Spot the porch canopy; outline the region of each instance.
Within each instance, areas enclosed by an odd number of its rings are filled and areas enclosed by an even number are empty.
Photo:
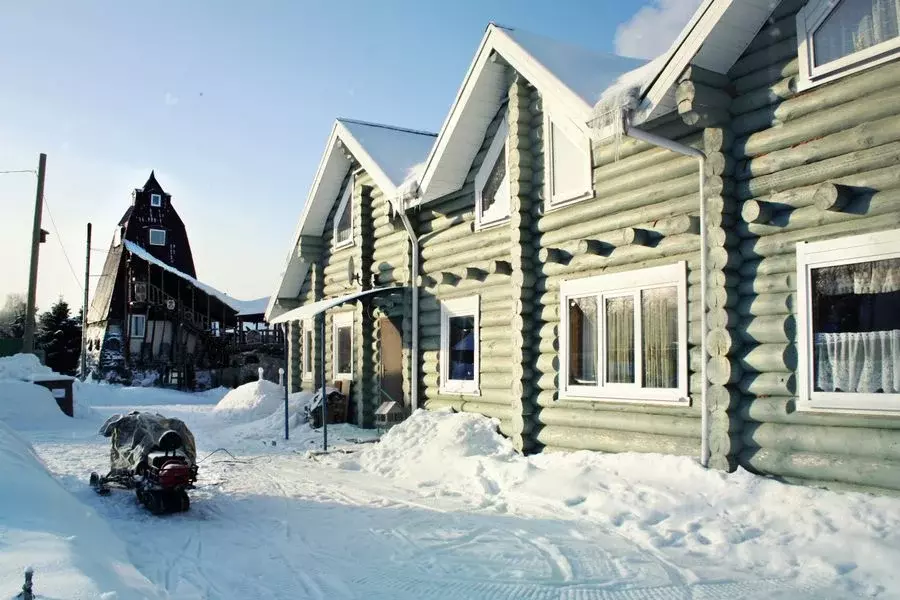
[[[403,289],[403,286],[388,286],[359,291],[346,295],[319,301],[296,308],[286,312],[271,320],[269,324],[275,324],[296,321],[308,320],[329,309],[348,302],[353,301],[366,296]]]

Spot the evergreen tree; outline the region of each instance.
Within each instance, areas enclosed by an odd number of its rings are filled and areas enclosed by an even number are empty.
[[[25,295],[14,293],[7,295],[3,306],[0,310],[0,338],[22,338],[24,333],[25,318],[26,312],[26,304]]]
[[[40,315],[38,325],[37,346],[45,351],[45,364],[56,372],[71,375],[75,374],[78,364],[82,339],[81,322],[72,317],[69,306],[61,297],[50,309]]]

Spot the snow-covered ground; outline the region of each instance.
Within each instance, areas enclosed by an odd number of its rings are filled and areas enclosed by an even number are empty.
[[[17,593],[25,565],[35,562],[35,589],[46,598],[92,598],[109,591],[108,598],[198,598],[535,599],[900,598],[900,499],[787,486],[742,472],[729,475],[703,470],[691,459],[658,456],[585,453],[520,457],[485,418],[447,413],[418,413],[374,444],[371,433],[346,426],[328,428],[337,451],[319,454],[322,435],[300,422],[305,396],[293,396],[290,404],[291,440],[284,443],[281,391],[261,383],[197,395],[87,384],[76,387],[86,418],[61,420],[47,415],[41,424],[22,423],[22,410],[2,410],[16,384],[0,380],[0,421],[16,413],[18,436],[0,428],[0,440],[15,440],[17,460],[41,483],[22,490],[47,497],[40,502],[16,500],[6,491],[19,485],[17,467],[6,467],[7,453],[0,459],[0,599]],[[195,433],[201,459],[200,478],[189,513],[152,517],[126,492],[97,497],[86,484],[88,473],[108,466],[108,441],[95,433],[104,416],[133,409],[157,411],[184,419]],[[76,590],[57,585],[72,572],[85,584]],[[41,563],[29,549],[46,541],[50,558]],[[27,451],[27,439],[57,483]],[[77,510],[84,511],[85,524],[74,523]],[[91,551],[91,562],[78,558]]]

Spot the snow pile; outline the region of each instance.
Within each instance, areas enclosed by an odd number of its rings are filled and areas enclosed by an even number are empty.
[[[677,556],[680,563],[706,570],[721,568],[721,577],[730,578],[732,569],[805,583],[833,585],[853,597],[886,593],[884,597],[900,597],[900,499],[787,485],[740,470],[732,474],[703,469],[693,458],[632,453],[606,454],[585,451],[524,457],[514,453],[510,444],[495,431],[494,422],[476,415],[417,411],[406,421],[390,430],[380,443],[339,464],[346,469],[362,469],[389,477],[425,496],[465,496],[474,506],[529,515],[597,521],[651,552]]]
[[[71,426],[71,419],[61,411],[51,392],[47,389],[29,382],[10,380],[0,380],[0,421],[19,431],[32,431],[50,429],[64,429]],[[84,413],[87,409],[83,407],[76,407],[75,413]]]
[[[170,389],[154,387],[131,387],[103,382],[81,382],[75,381],[75,398],[94,407],[109,406],[132,408],[147,406],[160,406],[176,404],[183,405],[194,405],[215,404],[231,390],[222,387],[196,393],[187,393]]]
[[[127,558],[127,549],[105,521],[65,490],[47,471],[28,444],[6,425],[0,421],[0,490],[0,532],[0,595],[6,599],[22,587],[24,567],[31,565],[34,570],[34,589],[41,598],[87,599],[94,598],[164,598],[165,594],[144,577]]]
[[[265,405],[274,404],[275,408],[262,418],[234,423],[234,413],[226,413],[231,415],[233,424],[224,431],[232,439],[258,440],[263,439],[280,439],[284,433],[284,393],[283,388],[278,388],[277,403],[269,399],[265,400]],[[299,392],[290,395],[288,399],[288,423],[293,436],[296,429],[305,427],[308,419],[307,412],[313,398],[313,393]]]
[[[284,388],[272,382],[265,380],[258,380],[240,386],[227,393],[215,406],[214,412],[225,420],[234,423],[247,423],[268,417],[279,408],[283,409],[284,395]]]
[[[0,358],[0,380],[16,380],[25,381],[34,376],[51,376],[55,374],[50,368],[41,364],[37,356],[30,354],[17,354],[12,356]]]

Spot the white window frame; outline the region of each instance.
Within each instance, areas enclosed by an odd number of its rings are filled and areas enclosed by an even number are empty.
[[[814,35],[827,18],[840,4],[842,0],[809,0],[811,1],[798,12],[796,19],[800,76],[798,82],[798,90],[802,91],[823,83],[896,59],[900,54],[900,37],[887,41],[820,66],[814,64]]]
[[[353,380],[354,368],[354,334],[353,330],[354,318],[354,314],[351,310],[334,314],[332,318],[332,370],[334,379],[349,380]],[[350,341],[350,372],[338,372],[338,358],[339,354],[338,341],[338,329],[349,325],[351,330]]]
[[[685,260],[670,265],[564,281],[560,284],[560,370],[559,397],[562,399],[673,405],[689,405],[688,337],[687,266]],[[598,321],[605,323],[605,298],[633,295],[635,317],[635,384],[625,384],[617,383],[604,385],[606,364],[606,339],[605,326],[598,327],[597,385],[569,385],[569,317],[568,304],[570,299],[593,297],[598,301]],[[678,388],[642,388],[641,291],[657,288],[677,287],[678,301]]]
[[[563,117],[555,115],[554,111],[545,109],[544,118],[544,144],[545,166],[545,194],[548,210],[558,208],[584,200],[593,198],[593,169],[591,145],[589,137],[576,126]],[[558,192],[555,188],[555,175],[553,167],[554,138],[552,125],[561,130],[571,144],[581,149],[583,155],[581,176],[582,180],[567,191]]]
[[[301,322],[301,373],[303,380],[312,380],[315,362],[314,358],[311,354],[313,351],[315,331],[313,322],[309,320]],[[311,340],[307,338],[311,336]],[[305,368],[309,366],[308,370]]]
[[[142,314],[130,314],[129,331],[129,339],[144,339],[146,335],[147,316]],[[138,335],[134,332],[140,328],[140,335]],[[141,323],[140,327],[137,327],[137,323]]]
[[[148,241],[149,245],[154,246],[166,246],[166,240],[167,234],[166,230],[151,228],[148,232]],[[154,233],[162,234],[162,243],[154,242],[153,239]]]
[[[445,300],[441,302],[440,353],[440,380],[439,391],[443,393],[472,395],[480,395],[480,296],[475,296]],[[449,322],[451,317],[464,317],[467,316],[474,316],[474,380],[456,380],[450,379],[449,343]]]
[[[161,194],[152,193],[150,197],[150,207],[162,207],[162,198]]]
[[[510,170],[508,142],[508,135],[509,129],[507,119],[507,114],[504,114],[482,163],[476,175],[474,183],[475,189],[476,219],[476,228],[483,229],[500,225],[509,221],[511,214],[511,196],[509,200],[509,211],[505,214],[486,221],[482,213],[483,189],[497,161],[504,160],[506,165],[506,172],[507,186],[510,186]]]
[[[355,177],[352,175],[347,184],[334,217],[332,245],[335,250],[353,246],[355,243],[355,227],[353,215],[353,191],[355,183]],[[350,210],[350,235],[348,240],[338,242],[338,225],[343,215],[346,210]]]
[[[814,242],[802,242],[797,244],[798,319],[797,327],[798,341],[798,410],[807,411],[844,413],[849,414],[886,414],[897,415],[900,411],[900,394],[875,394],[815,391],[813,382],[814,372],[812,365],[813,349],[812,316],[810,286],[812,269],[831,266],[895,258],[900,258],[900,229]]]

